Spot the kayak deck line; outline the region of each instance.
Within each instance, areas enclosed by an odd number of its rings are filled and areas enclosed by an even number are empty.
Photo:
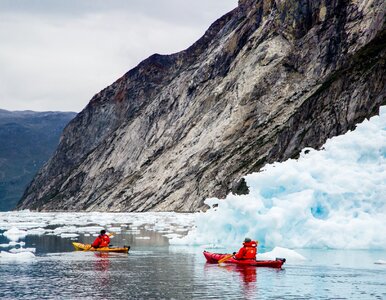
[[[232,257],[223,262],[224,263],[229,264],[233,264],[249,266],[261,267],[280,268],[282,267],[286,260],[285,258],[276,258],[276,260],[259,260],[249,259],[239,260]],[[220,260],[229,255],[229,254],[212,253],[207,251],[204,251],[203,253],[208,263],[217,264]]]
[[[130,246],[118,247],[108,247],[94,248],[90,245],[92,244],[85,244],[77,242],[72,242],[72,244],[77,251],[85,251],[104,252],[123,253],[128,253],[130,249]]]

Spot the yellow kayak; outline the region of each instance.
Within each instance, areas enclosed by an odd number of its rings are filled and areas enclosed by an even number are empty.
[[[95,248],[91,247],[91,244],[84,244],[77,242],[72,242],[73,246],[74,246],[75,250],[86,251],[108,252],[123,253],[128,253],[128,252],[130,248],[129,246],[125,246],[121,248],[117,247],[112,248],[108,247]]]

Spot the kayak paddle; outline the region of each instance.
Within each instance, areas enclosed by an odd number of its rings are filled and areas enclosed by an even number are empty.
[[[223,258],[218,261],[218,264],[220,264],[227,261],[228,260],[233,257],[233,254],[228,254],[230,255],[227,255]]]

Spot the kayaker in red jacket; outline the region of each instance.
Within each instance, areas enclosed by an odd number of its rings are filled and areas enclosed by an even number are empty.
[[[101,230],[99,235],[92,244],[91,246],[94,248],[108,247],[110,242],[110,239],[108,235],[107,235],[105,230]]]
[[[245,238],[245,239],[243,243],[243,247],[236,253],[234,253],[234,257],[237,259],[241,260],[246,259],[256,259],[257,250],[257,246],[258,242],[254,241],[253,241],[249,238]]]

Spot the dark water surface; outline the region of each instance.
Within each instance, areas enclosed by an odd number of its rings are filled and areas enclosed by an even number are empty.
[[[205,263],[201,248],[177,247],[168,245],[168,240],[159,233],[141,230],[141,235],[119,234],[111,240],[114,245],[130,244],[131,249],[129,254],[100,254],[89,252],[75,252],[71,245],[71,239],[48,235],[38,236],[26,236],[26,247],[36,247],[35,259],[24,261],[0,261],[0,299],[386,299],[386,265],[374,265],[375,261],[386,257],[385,251],[342,251],[310,250],[298,251],[309,259],[302,263],[288,263],[283,270],[264,268],[210,265]],[[89,242],[95,238],[80,236],[77,240]],[[0,234],[0,244],[8,241]],[[150,239],[137,239],[142,236],[150,237]]]

